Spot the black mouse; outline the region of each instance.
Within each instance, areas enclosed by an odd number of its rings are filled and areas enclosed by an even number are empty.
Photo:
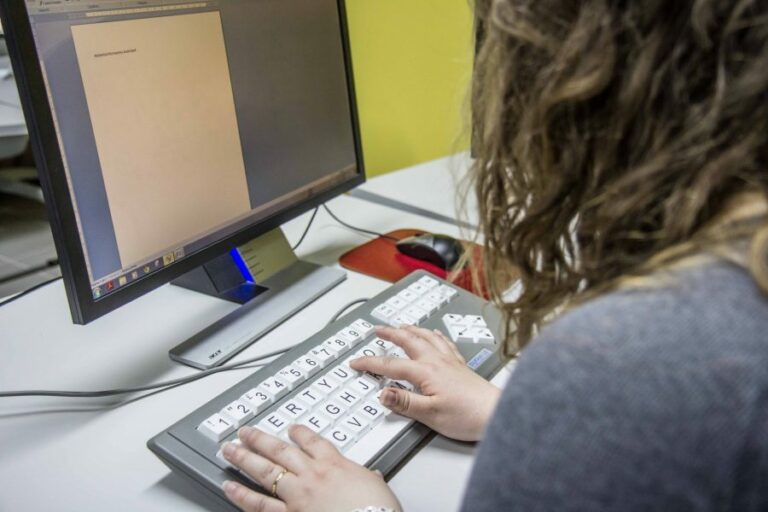
[[[456,266],[464,252],[463,247],[459,241],[447,235],[435,234],[422,234],[424,235],[415,236],[404,239],[397,242],[396,246],[399,252],[410,257],[427,262],[446,270],[452,270]]]

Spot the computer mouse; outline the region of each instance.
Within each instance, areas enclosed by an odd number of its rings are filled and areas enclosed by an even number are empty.
[[[424,234],[411,237],[399,241],[395,244],[399,252],[410,257],[430,263],[440,268],[447,270],[451,270],[456,266],[464,252],[462,244],[457,240],[449,236],[440,234]]]

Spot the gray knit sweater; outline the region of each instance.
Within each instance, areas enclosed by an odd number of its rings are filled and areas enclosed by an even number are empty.
[[[526,349],[504,392],[480,449],[463,504],[464,511],[675,511],[768,510],[768,301],[757,289],[744,269],[718,262],[679,272],[675,283],[659,289],[614,292],[574,310],[544,329],[536,342]]]

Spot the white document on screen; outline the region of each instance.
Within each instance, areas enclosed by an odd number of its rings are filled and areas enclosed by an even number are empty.
[[[121,260],[124,267],[187,241],[244,215],[251,210],[240,138],[220,16],[218,12],[211,12],[73,26],[72,31]]]

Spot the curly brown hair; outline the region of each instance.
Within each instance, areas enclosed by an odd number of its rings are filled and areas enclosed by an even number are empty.
[[[507,347],[509,353],[526,344],[547,316],[557,309],[610,289],[624,277],[649,273],[662,265],[659,254],[697,239],[699,250],[714,241],[703,229],[734,195],[746,191],[768,192],[768,2],[755,0],[646,0],[639,2],[612,0],[476,0],[485,35],[477,57],[472,100],[475,161],[472,174],[485,238],[484,272],[491,294],[517,332],[517,341]],[[512,265],[520,271],[524,292],[519,299],[505,303],[502,298],[508,283],[500,278]],[[719,233],[719,240],[736,234]]]

